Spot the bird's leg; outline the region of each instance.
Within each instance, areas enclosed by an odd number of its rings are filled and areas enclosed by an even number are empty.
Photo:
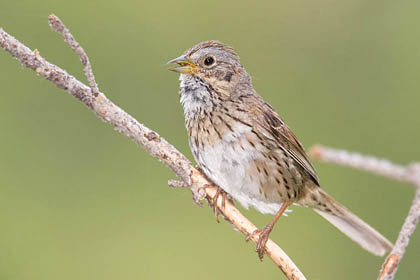
[[[272,221],[262,229],[258,229],[253,232],[246,237],[246,241],[248,241],[253,237],[258,234],[259,235],[257,243],[257,247],[256,252],[257,250],[259,258],[262,262],[265,251],[265,246],[268,240],[270,234],[274,226],[278,219],[282,216],[285,211],[291,204],[291,202],[284,202],[281,207],[279,211],[276,214]]]

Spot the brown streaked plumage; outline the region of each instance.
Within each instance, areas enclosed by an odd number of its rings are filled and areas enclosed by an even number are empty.
[[[270,105],[263,100],[254,89],[249,75],[240,63],[238,56],[232,48],[215,41],[207,41],[190,48],[181,56],[169,62],[178,64],[176,68],[169,69],[180,73],[180,94],[185,116],[185,122],[193,155],[199,166],[207,176],[221,188],[246,208],[251,206],[263,213],[275,214],[274,220],[264,228],[253,233],[259,235],[257,250],[260,258],[262,259],[268,237],[278,219],[291,204],[295,204],[311,208],[368,251],[376,255],[384,255],[393,245],[383,236],[335,200],[320,188],[319,180],[315,170],[299,141]]]

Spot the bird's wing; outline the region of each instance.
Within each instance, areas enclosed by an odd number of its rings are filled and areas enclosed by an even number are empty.
[[[259,132],[277,145],[300,165],[303,169],[313,180],[319,186],[319,180],[315,170],[308,157],[303,147],[294,134],[269,104],[260,99],[257,106],[252,109],[254,109],[252,115],[254,121],[263,130]]]

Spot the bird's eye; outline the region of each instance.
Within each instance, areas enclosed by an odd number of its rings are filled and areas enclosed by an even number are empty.
[[[204,59],[204,63],[206,66],[210,66],[214,64],[215,62],[215,61],[214,57],[210,56],[209,56]]]

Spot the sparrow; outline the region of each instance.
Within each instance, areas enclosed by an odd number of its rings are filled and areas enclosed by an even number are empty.
[[[275,214],[274,218],[267,226],[252,233],[247,239],[258,234],[257,250],[259,257],[263,258],[266,242],[276,222],[292,204],[311,208],[362,247],[374,255],[382,256],[394,247],[391,242],[325,192],[320,186],[318,175],[303,147],[294,134],[276,112],[271,105],[264,101],[254,88],[250,76],[241,64],[239,58],[234,49],[217,41],[204,41],[187,50],[180,56],[168,62],[177,66],[168,69],[180,73],[180,101],[183,107],[190,148],[197,164],[207,177],[246,209],[252,207],[264,214]]]

